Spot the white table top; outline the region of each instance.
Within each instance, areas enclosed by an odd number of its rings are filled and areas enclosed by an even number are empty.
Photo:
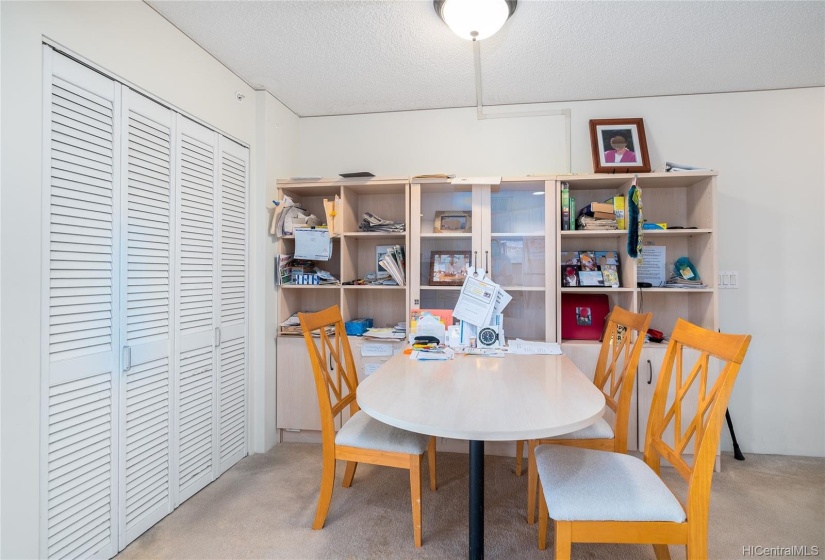
[[[400,352],[358,385],[356,402],[367,414],[389,425],[423,434],[466,440],[501,441],[539,438],[569,433],[588,426],[602,416],[605,405],[604,396],[567,357],[544,355],[507,355],[503,358],[460,356],[448,361],[417,361]]]

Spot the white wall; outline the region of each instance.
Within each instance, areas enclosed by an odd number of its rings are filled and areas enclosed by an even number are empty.
[[[252,395],[262,394],[274,384],[274,359],[267,366],[263,335],[266,313],[260,305],[264,298],[266,238],[259,234],[266,226],[266,185],[259,162],[268,155],[257,141],[256,92],[142,2],[24,2],[0,1],[2,72],[2,213],[0,217],[2,309],[1,374],[0,498],[2,546],[0,558],[29,558],[38,556],[39,499],[40,301],[41,218],[42,86],[41,41],[46,37],[122,79],[243,142],[251,147],[252,248],[251,317],[250,339]],[[274,439],[274,427],[269,435],[259,431],[274,420],[274,396],[268,401],[252,401],[251,451],[263,451]],[[288,143],[297,119],[274,99],[265,101],[271,115],[289,126],[273,131],[266,137],[278,146]],[[267,175],[284,175],[291,171],[279,160],[265,163]],[[236,102],[235,91],[247,96],[243,103]]]
[[[588,120],[595,118],[644,117],[650,157],[655,170],[668,160],[718,169],[719,269],[739,271],[740,289],[720,291],[720,324],[723,331],[753,334],[753,340],[729,406],[742,452],[824,456],[825,452],[825,372],[821,345],[825,337],[825,293],[823,289],[825,242],[822,226],[825,184],[825,88],[599,101],[534,106],[546,109],[571,109],[572,172],[592,173]],[[333,176],[345,171],[371,171],[377,175],[403,175],[423,173],[454,173],[460,175],[521,175],[563,172],[566,165],[560,148],[564,133],[562,117],[536,117],[477,121],[474,108],[301,119],[297,174]]]
[[[274,258],[276,254],[276,238],[267,234],[274,207],[273,201],[276,197],[276,178],[294,175],[293,168],[297,159],[297,143],[299,120],[294,114],[266,92],[257,92],[259,144],[266,146],[266,155],[261,158],[259,176],[264,178],[265,188],[255,206],[263,225],[256,234],[263,242],[260,249],[263,256],[264,270],[258,277],[263,284],[263,304],[253,302],[254,306],[259,309],[265,322],[261,327],[264,335],[266,381],[264,388],[251,396],[267,412],[264,416],[265,428],[257,432],[262,439],[256,443],[256,449],[268,449],[277,443],[276,416],[275,412],[276,402],[276,349],[275,338],[277,330],[276,314],[277,294],[275,283]]]

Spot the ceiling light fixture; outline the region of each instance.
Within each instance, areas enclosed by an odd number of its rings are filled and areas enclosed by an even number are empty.
[[[517,0],[434,0],[433,4],[436,12],[443,21],[460,37],[467,40],[480,40],[485,39],[498,32],[507,20],[516,10]]]

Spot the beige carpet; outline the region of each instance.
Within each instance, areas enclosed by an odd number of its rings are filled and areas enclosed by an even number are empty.
[[[339,463],[338,478],[325,528],[320,531],[310,530],[319,489],[321,448],[317,445],[289,443],[276,446],[270,453],[247,457],[127,547],[117,558],[174,558],[389,559],[467,558],[468,492],[467,455],[450,453],[438,453],[438,492],[432,492],[423,483],[423,547],[414,548],[407,471],[360,464],[352,488],[340,488],[343,465]],[[709,547],[711,559],[744,558],[743,547],[819,546],[819,556],[825,556],[825,459],[748,454],[744,463],[723,455],[722,470],[714,479],[711,504]],[[526,476],[515,478],[513,458],[490,456],[486,457],[485,550],[487,559],[553,559],[551,528],[546,552],[537,550],[537,528],[526,524]],[[628,545],[573,545],[573,559],[654,559],[652,547]],[[669,485],[681,496],[680,477],[670,468],[663,473]],[[684,558],[684,548],[671,546],[672,558]]]

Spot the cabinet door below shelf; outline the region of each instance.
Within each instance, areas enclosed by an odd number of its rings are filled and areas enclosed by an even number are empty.
[[[277,428],[295,430],[321,430],[320,419],[317,396],[313,373],[305,340],[302,336],[279,336],[277,340]]]

